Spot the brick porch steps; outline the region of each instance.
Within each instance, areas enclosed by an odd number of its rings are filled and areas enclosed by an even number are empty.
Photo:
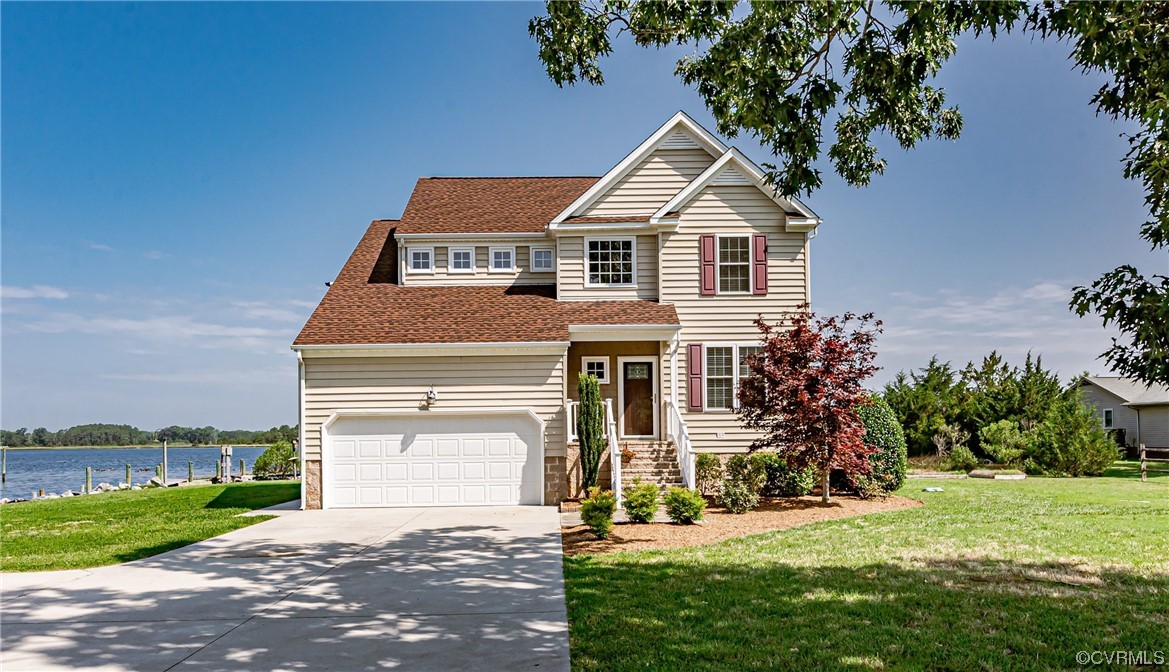
[[[632,441],[620,441],[621,448],[631,450],[635,453],[632,459],[622,464],[621,474],[622,488],[628,487],[637,479],[647,483],[652,483],[662,488],[682,485],[682,478],[677,459],[676,449],[672,442],[654,441]]]

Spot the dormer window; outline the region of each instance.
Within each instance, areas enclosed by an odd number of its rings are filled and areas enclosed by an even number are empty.
[[[449,256],[448,269],[450,273],[459,273],[468,274],[474,272],[474,248],[449,248]]]
[[[532,272],[551,272],[555,270],[554,259],[554,252],[553,248],[547,247],[531,247],[531,260],[530,267]]]
[[[514,247],[493,247],[489,248],[490,268],[491,272],[511,273],[515,271],[515,251]]]
[[[408,268],[410,273],[434,273],[434,268],[433,264],[434,256],[434,252],[433,248],[409,248],[408,253]]]

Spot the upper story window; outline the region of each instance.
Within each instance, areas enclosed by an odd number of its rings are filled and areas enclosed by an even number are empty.
[[[553,248],[547,247],[532,247],[530,265],[532,272],[550,272],[555,270],[555,257]]]
[[[586,239],[587,270],[586,275],[586,286],[634,286],[635,274],[634,238],[615,238],[613,239]]]
[[[493,272],[515,272],[515,247],[493,247],[489,248],[490,270]]]
[[[449,248],[449,254],[448,269],[450,273],[474,273],[474,248]]]
[[[717,238],[718,248],[718,258],[717,265],[719,293],[745,293],[751,291],[750,277],[751,271],[751,237],[745,236],[721,236]]]
[[[1103,409],[1103,427],[1106,429],[1110,429],[1114,428],[1114,413],[1113,409]]]
[[[410,273],[433,273],[434,269],[434,248],[408,248],[408,268]]]

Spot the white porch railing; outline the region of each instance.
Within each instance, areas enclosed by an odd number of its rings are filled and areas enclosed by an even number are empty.
[[[684,486],[691,489],[696,488],[695,467],[695,455],[692,448],[687,426],[676,404],[672,398],[665,402],[665,409],[667,437],[674,442],[680,469]]]
[[[607,430],[608,446],[610,457],[612,484],[612,489],[615,495],[617,506],[621,506],[623,502],[621,467],[621,455],[618,437],[616,420],[611,399],[604,399],[605,413],[605,422]]]
[[[565,407],[567,422],[567,443],[573,443],[578,441],[576,432],[579,409],[579,401],[567,400]]]

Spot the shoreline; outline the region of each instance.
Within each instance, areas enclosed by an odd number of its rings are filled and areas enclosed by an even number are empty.
[[[93,446],[5,446],[5,450],[12,451],[45,450],[97,450],[120,449],[146,450],[151,449],[162,449],[164,445],[160,444],[119,446],[117,445]],[[206,448],[213,449],[225,445],[236,447],[266,447],[270,444],[239,444],[228,443],[224,444],[202,445],[182,444],[168,444],[166,448]]]

